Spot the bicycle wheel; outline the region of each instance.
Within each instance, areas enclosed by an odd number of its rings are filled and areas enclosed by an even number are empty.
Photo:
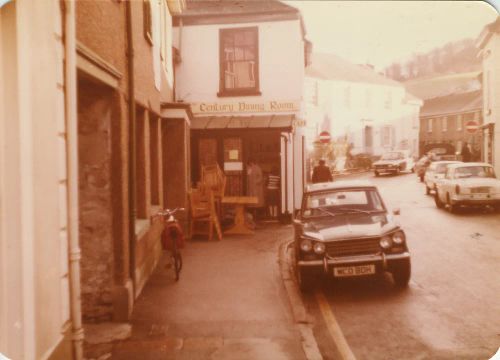
[[[176,281],[178,281],[180,276],[180,272],[182,268],[182,257],[180,252],[177,252],[175,256],[174,254],[174,266],[176,277]]]

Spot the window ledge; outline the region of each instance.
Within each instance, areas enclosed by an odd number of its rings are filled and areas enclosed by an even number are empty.
[[[135,222],[135,231],[136,239],[139,240],[146,234],[150,227],[150,221],[147,219],[136,219]]]
[[[217,94],[218,97],[232,97],[251,96],[260,96],[263,94],[258,90],[236,90],[234,91],[219,91]]]

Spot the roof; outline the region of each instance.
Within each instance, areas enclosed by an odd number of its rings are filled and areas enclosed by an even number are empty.
[[[482,109],[483,103],[481,90],[469,92],[449,95],[426,100],[425,100],[420,112],[420,117],[425,117],[434,116],[463,113]]]
[[[339,181],[330,182],[311,184],[306,186],[306,192],[313,192],[322,191],[335,190],[349,188],[368,188],[366,187],[372,188],[376,187],[374,184],[368,181],[358,180],[343,180]]]
[[[324,80],[338,80],[351,82],[364,83],[401,87],[403,86],[402,84],[379,74],[367,66],[356,65],[336,55],[329,53],[313,53],[311,64],[306,69],[306,76]]]
[[[211,24],[231,22],[232,23],[255,20],[261,21],[280,20],[284,18],[301,19],[300,12],[297,8],[288,5],[278,0],[187,0],[186,7],[181,13],[174,16],[174,25],[177,25],[179,19],[183,19],[183,25],[198,24]],[[256,19],[249,19],[251,17]]]
[[[291,131],[293,127],[293,123],[296,115],[290,114],[282,115],[270,115],[248,116],[215,116],[195,117],[191,122],[191,129],[196,130],[210,130],[233,129],[280,129],[286,131]]]
[[[424,78],[415,79],[404,82],[404,85],[410,93],[421,99],[429,99],[447,95],[459,92],[466,92],[480,89],[479,72],[470,72],[464,73],[443,75]]]
[[[479,48],[483,48],[489,40],[490,39],[492,34],[496,33],[500,33],[500,17],[496,17],[498,18],[493,22],[485,26],[481,33],[476,41],[477,45]]]

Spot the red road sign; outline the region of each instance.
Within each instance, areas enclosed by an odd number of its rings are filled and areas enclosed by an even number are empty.
[[[319,135],[319,141],[322,143],[330,143],[331,139],[330,133],[326,131],[322,131]]]
[[[479,125],[476,121],[470,120],[472,121],[468,121],[465,125],[465,128],[467,132],[471,133],[475,133],[479,127]]]

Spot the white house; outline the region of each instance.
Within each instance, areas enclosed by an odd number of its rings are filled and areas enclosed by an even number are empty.
[[[305,97],[308,101],[306,107],[308,129],[313,141],[318,132],[325,130],[331,133],[332,138],[343,138],[347,137],[347,141],[353,144],[353,154],[364,153],[379,155],[385,151],[392,149],[408,149],[414,155],[418,155],[419,109],[422,104],[420,100],[408,93],[402,84],[387,78],[377,73],[369,66],[355,65],[333,54],[316,54],[312,55],[312,62],[306,69],[306,76]]]
[[[194,184],[199,180],[201,166],[217,162],[225,172],[228,180],[226,194],[240,195],[245,193],[246,171],[246,161],[251,158],[255,159],[265,173],[275,172],[281,175],[282,192],[281,207],[282,213],[292,214],[293,209],[300,206],[304,175],[304,140],[302,129],[304,122],[301,115],[306,43],[300,12],[296,9],[275,0],[263,1],[188,1],[186,10],[180,15],[174,17],[174,45],[178,52],[175,69],[176,82],[175,87],[176,100],[191,104],[192,111],[195,117],[191,124],[192,179]]]
[[[496,18],[498,19],[484,28],[476,43],[480,50],[479,55],[482,59],[483,99],[483,152],[485,161],[492,163],[494,165],[496,173],[500,175],[500,76],[500,18]]]

